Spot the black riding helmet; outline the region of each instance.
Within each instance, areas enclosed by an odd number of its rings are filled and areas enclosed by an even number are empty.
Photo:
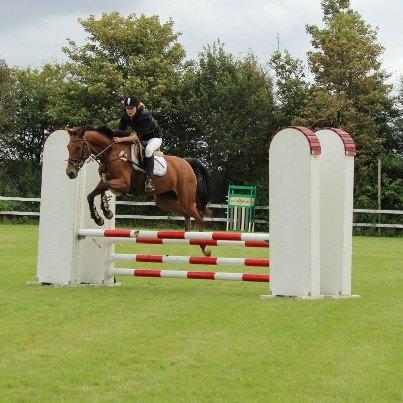
[[[123,104],[124,108],[129,107],[138,107],[140,103],[140,102],[139,98],[135,95],[130,95],[126,97],[125,96]]]

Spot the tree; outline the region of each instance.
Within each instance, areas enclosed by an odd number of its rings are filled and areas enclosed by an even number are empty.
[[[301,112],[299,122],[313,127],[328,126],[341,127],[351,133],[358,146],[358,153],[356,161],[356,192],[360,206],[372,205],[376,193],[376,170],[377,160],[384,150],[382,145],[390,134],[390,121],[394,114],[392,97],[390,95],[391,86],[386,83],[388,76],[381,68],[380,57],[384,48],[377,43],[377,30],[368,25],[357,12],[350,9],[349,0],[322,0],[322,6],[324,13],[324,28],[313,25],[307,25],[307,31],[311,36],[313,51],[308,52],[309,66],[316,82],[311,87],[305,108]]]
[[[329,18],[345,9],[349,8],[350,4],[350,0],[321,0],[321,4],[325,18]]]
[[[212,174],[215,191],[215,197],[219,200],[224,200],[229,183],[256,185],[260,188],[262,197],[267,191],[267,174],[268,160],[267,149],[270,137],[278,124],[277,117],[278,113],[274,101],[272,81],[268,73],[258,62],[254,55],[250,54],[242,59],[236,59],[224,50],[223,44],[217,44],[206,47],[200,55],[197,65],[187,73],[188,96],[186,104],[194,129],[194,134],[202,147],[199,147]]]
[[[78,20],[88,34],[87,42],[80,47],[70,39],[64,50],[69,59],[66,65],[66,77],[54,99],[53,115],[63,119],[67,124],[115,124],[120,113],[121,99],[126,94],[137,93],[145,103],[147,107],[164,109],[172,107],[172,94],[175,93],[184,63],[185,51],[178,41],[179,33],[173,32],[173,22],[160,23],[158,16],[131,15],[124,17],[115,12],[103,14],[99,20],[93,16]]]
[[[392,143],[390,144],[388,148],[394,150],[396,154],[403,158],[403,76],[400,76],[400,80],[396,102],[397,104],[397,115],[395,121],[395,127],[393,139]]]
[[[9,133],[12,129],[13,122],[12,121],[12,113],[14,106],[14,100],[12,94],[12,89],[13,81],[11,71],[3,60],[0,59],[0,142],[2,137]]]
[[[2,187],[7,194],[30,195],[38,195],[40,190],[41,166],[41,157],[43,145],[47,136],[55,128],[55,121],[47,114],[51,104],[51,94],[60,78],[58,66],[46,65],[41,69],[33,69],[29,68],[12,70],[11,74],[12,80],[9,96],[12,100],[12,109],[8,111],[9,120],[12,121],[12,126],[8,132],[3,134],[0,141],[1,146],[0,158],[3,175],[2,182]],[[18,181],[16,181],[16,173],[18,173]]]
[[[281,122],[282,126],[293,124],[294,118],[298,117],[305,106],[308,94],[308,83],[305,79],[305,69],[302,61],[298,59],[294,59],[288,51],[285,51],[284,54],[279,51],[275,51],[270,58],[269,65],[274,69],[276,77],[276,93],[280,102]]]
[[[396,98],[396,107],[397,113],[390,130],[391,134],[386,140],[384,144],[385,151],[382,156],[382,204],[383,208],[394,209],[403,209],[403,75],[400,78],[400,85],[398,90],[398,94]]]
[[[46,65],[41,69],[30,69],[32,68],[17,69],[13,70],[14,84],[12,91],[12,96],[14,100],[13,113],[14,128],[13,133],[3,139],[4,153],[6,153],[10,159],[17,158],[33,160],[36,164],[40,164],[42,148],[47,135],[55,127],[55,122],[47,113],[51,105],[50,98],[55,85],[60,79],[58,67],[50,65]]]

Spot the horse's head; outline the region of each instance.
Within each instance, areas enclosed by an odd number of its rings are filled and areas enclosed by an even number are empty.
[[[77,178],[79,171],[90,154],[87,143],[84,136],[85,132],[85,128],[80,126],[73,128],[66,128],[67,131],[70,137],[70,140],[67,146],[68,151],[69,155],[66,171],[67,176],[71,179]]]

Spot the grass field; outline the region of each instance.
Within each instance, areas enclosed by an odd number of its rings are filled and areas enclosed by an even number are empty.
[[[228,401],[232,402],[309,401],[403,401],[403,395],[403,239],[354,237],[353,292],[361,295],[361,299],[306,301],[290,299],[260,300],[259,295],[267,292],[267,284],[189,280],[123,278],[124,286],[111,288],[101,287],[64,288],[25,286],[26,281],[34,280],[37,248],[37,227],[33,225],[0,225],[0,401]],[[149,245],[120,245],[118,251],[138,251],[182,255],[201,254],[196,247]],[[265,256],[265,249],[214,248],[218,256]],[[241,267],[226,267],[227,271],[242,271]]]

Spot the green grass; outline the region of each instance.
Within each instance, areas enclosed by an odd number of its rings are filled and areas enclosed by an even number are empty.
[[[134,401],[227,401],[236,402],[259,401],[402,401],[403,377],[402,355],[403,313],[403,239],[354,237],[353,292],[361,295],[361,299],[305,301],[290,299],[260,300],[259,295],[267,292],[267,284],[136,278],[123,278],[124,287],[95,287],[63,288],[26,286],[25,281],[34,280],[37,248],[37,227],[26,225],[1,225],[0,230],[0,401]],[[147,245],[120,245],[118,251],[142,251],[183,255],[201,255],[197,247]],[[265,256],[265,250],[249,249],[216,248],[220,256]],[[236,271],[232,266],[225,271]]]

